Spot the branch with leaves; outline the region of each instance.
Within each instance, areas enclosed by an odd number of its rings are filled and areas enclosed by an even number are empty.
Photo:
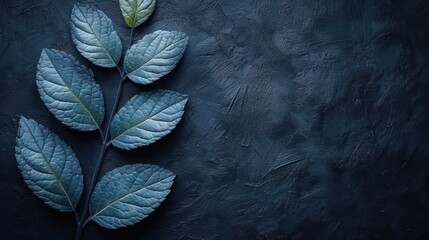
[[[108,148],[112,145],[120,149],[129,150],[148,145],[162,138],[173,130],[182,117],[187,99],[186,95],[167,90],[159,90],[140,93],[133,97],[118,110],[124,84],[127,79],[139,84],[150,84],[171,72],[181,58],[185,50],[188,38],[184,33],[173,31],[157,31],[147,35],[133,45],[134,29],[146,21],[154,10],[156,0],[119,0],[119,4],[126,23],[130,28],[130,41],[123,60],[123,67],[119,64],[122,57],[123,45],[109,18],[92,4],[75,4],[71,16],[71,33],[73,41],[81,55],[96,65],[107,68],[116,68],[120,74],[117,93],[106,122],[104,97],[100,85],[95,82],[93,72],[83,65],[72,56],[62,51],[51,49],[43,49],[37,68],[36,83],[42,100],[51,113],[66,126],[79,131],[99,131],[102,141],[98,158],[81,214],[77,209],[84,189],[83,176],[79,162],[73,150],[58,136],[42,125],[33,120],[24,117],[20,118],[15,150],[17,163],[26,183],[36,196],[53,208],[63,212],[73,212],[76,220],[77,228],[76,239],[80,239],[84,228],[91,220],[103,227],[111,229],[132,225],[142,220],[157,208],[169,193],[175,177],[173,173],[158,166],[146,164],[134,164],[122,166],[107,173],[99,181],[99,173]]]

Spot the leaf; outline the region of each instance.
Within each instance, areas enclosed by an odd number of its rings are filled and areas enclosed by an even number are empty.
[[[146,217],[157,208],[169,193],[175,177],[173,173],[158,166],[145,164],[135,164],[131,165],[126,165],[115,169],[107,173],[97,184],[92,195],[89,206],[91,218],[100,225],[109,229],[114,229],[134,224],[140,221]]]
[[[139,94],[130,99],[117,113],[114,117],[111,126],[110,131],[112,138],[112,144],[119,148],[127,150],[150,144],[156,141],[171,132],[180,120],[184,112],[184,108],[187,101],[187,96],[172,91],[164,90],[158,90]]]
[[[128,74],[128,77],[134,82],[142,84],[148,84],[162,77],[172,71],[181,58],[185,50],[187,44],[188,38],[185,33],[173,31],[172,32],[166,31],[158,31],[147,35],[141,40],[135,44],[126,52],[124,60],[125,69]]]
[[[82,193],[83,187],[83,178],[81,169],[78,161],[74,153],[66,143],[44,126],[39,124],[33,120],[21,117],[19,124],[18,136],[16,140],[16,145],[15,149],[17,162],[26,183],[33,193],[45,202],[45,203],[53,208],[63,212],[72,212],[78,203]]]
[[[101,11],[91,4],[85,4],[77,3],[72,10],[71,21],[71,29],[72,39],[80,53],[86,58],[96,65],[103,67],[116,67],[122,55],[122,44],[120,39],[112,24],[112,21]]]
[[[136,27],[142,24],[143,23],[150,17],[154,10],[156,2],[156,0],[119,0],[121,11],[125,21],[129,27]]]
[[[74,129],[85,131],[89,131],[99,129],[104,117],[104,113],[105,109],[103,95],[100,86],[94,81],[92,72],[67,53],[57,50],[43,49],[37,68],[36,81],[41,98],[47,107],[53,114],[58,119],[64,124]]]

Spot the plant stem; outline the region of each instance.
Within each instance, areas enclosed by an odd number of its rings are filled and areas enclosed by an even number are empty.
[[[91,179],[90,185],[87,196],[85,200],[83,211],[80,219],[77,224],[76,236],[76,240],[80,240],[82,235],[83,230],[86,225],[90,220],[90,216],[87,216],[89,211],[89,203],[97,181],[98,180],[103,161],[105,157],[107,150],[110,145],[110,132],[109,130],[114,116],[118,108],[122,93],[123,88],[127,77],[125,73],[125,68],[123,65],[122,70],[117,66],[118,71],[120,75],[120,79],[119,84],[113,106],[109,115],[108,114],[109,118],[106,124],[105,130],[100,132],[103,139],[98,159],[96,163],[95,169]],[[133,40],[134,28],[131,28],[130,40],[128,49],[131,45]]]
[[[75,240],[80,240],[82,235],[83,227],[80,223],[77,225],[76,237]]]
[[[127,49],[128,49],[132,46],[133,40],[134,31],[134,27],[132,27],[130,31],[130,35],[129,44]]]
[[[86,219],[89,209],[89,202],[99,176],[99,175],[104,158],[108,148],[109,144],[108,144],[110,136],[109,128],[115,112],[118,106],[122,91],[126,76],[121,76],[121,78],[112,111],[110,114],[109,121],[107,122],[103,140],[98,159],[96,163],[95,169],[91,179],[90,186],[88,192],[87,198],[86,198],[82,214],[79,222],[78,223],[76,234],[76,240],[79,240],[81,237],[83,229],[86,224],[83,224],[90,218]]]
[[[80,220],[79,217],[79,216],[76,209],[73,209],[73,214],[75,218],[76,224],[78,224]]]

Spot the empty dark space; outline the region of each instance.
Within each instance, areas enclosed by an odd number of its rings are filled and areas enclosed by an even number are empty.
[[[169,89],[188,94],[189,98],[184,117],[174,132],[155,144],[132,151],[109,149],[101,174],[123,164],[138,163],[157,164],[174,172],[177,176],[170,195],[160,208],[139,224],[118,230],[105,230],[92,222],[85,231],[83,239],[294,239],[405,239],[429,240],[429,1],[425,0],[233,0],[158,0],[155,12],[148,22],[136,30],[136,39],[159,29],[184,31],[190,36],[188,47],[182,60],[173,72],[152,85],[142,86],[127,81],[121,104],[137,93],[151,89]],[[53,117],[40,99],[35,82],[36,67],[42,48],[53,48],[69,52],[94,71],[96,81],[103,87],[107,108],[111,108],[119,76],[115,70],[96,67],[80,56],[71,40],[69,23],[71,10],[76,1],[30,0],[0,0],[0,207],[0,239],[74,239],[75,227],[72,214],[60,213],[50,208],[37,198],[25,184],[16,164],[14,149],[19,116],[29,117],[47,126],[70,144],[80,160],[87,185],[101,144],[96,132],[84,133],[69,129]],[[124,42],[128,42],[128,28],[123,21],[117,0],[94,1],[111,19]]]

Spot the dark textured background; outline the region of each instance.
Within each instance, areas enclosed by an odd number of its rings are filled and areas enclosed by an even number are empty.
[[[86,230],[84,239],[407,239],[429,240],[429,2],[425,0],[258,0],[159,0],[154,15],[137,33],[137,40],[147,33],[160,29],[185,31],[191,37],[187,51],[177,69],[154,85],[143,87],[128,82],[122,103],[138,92],[155,88],[170,89],[188,94],[190,98],[184,118],[172,134],[151,146],[128,152],[111,149],[107,156],[102,172],[124,164],[141,162],[158,164],[175,172],[178,176],[170,196],[158,210],[143,222],[128,228],[112,231],[104,230],[92,223]],[[0,187],[1,191],[0,239],[72,239],[75,231],[73,215],[56,212],[45,205],[25,186],[14,159],[14,142],[19,114],[30,117],[47,126],[70,144],[80,160],[87,178],[92,171],[99,146],[97,133],[79,133],[61,125],[45,108],[38,95],[35,83],[36,66],[42,47],[64,50],[78,56],[69,35],[69,18],[74,1],[32,0],[0,0]],[[108,99],[112,100],[118,78],[116,71],[94,67],[80,57],[81,61],[92,68]],[[128,41],[128,30],[122,19],[116,0],[97,1],[97,6],[110,16],[124,41]]]

